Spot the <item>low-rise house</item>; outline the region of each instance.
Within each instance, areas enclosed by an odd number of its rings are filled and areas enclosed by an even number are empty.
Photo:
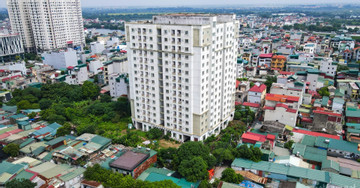
[[[250,82],[248,81],[238,81],[237,79],[236,84],[235,102],[237,102],[242,103],[247,100],[248,94],[248,92],[250,88]]]
[[[2,187],[17,174],[19,174],[26,166],[23,164],[17,164],[11,163],[4,161],[3,160],[0,164],[0,186]]]
[[[324,160],[322,163],[321,170],[331,172],[336,173],[338,174],[340,170],[340,166],[339,163],[336,162],[331,160]]]
[[[337,187],[351,186],[360,184],[360,180],[355,179],[330,172],[312,169],[298,167],[275,163],[263,161],[258,162],[254,162],[246,159],[236,158],[230,166],[236,171],[249,171],[253,173],[262,177],[272,178],[274,180],[280,180],[284,181],[293,180],[299,181],[307,179],[303,182],[307,185],[312,186],[321,185]]]
[[[115,97],[116,98],[122,96],[128,96],[129,90],[129,82],[128,75],[123,74],[119,74],[115,73],[115,74],[110,75],[109,83],[110,89],[110,93],[111,97]]]
[[[266,86],[265,84],[255,83],[255,85],[251,88],[250,89],[248,93],[248,102],[252,103],[256,103],[263,104],[265,98],[266,90]]]
[[[108,164],[113,171],[121,173],[125,175],[130,175],[134,178],[135,178],[139,177],[141,173],[145,171],[148,168],[154,163],[157,161],[157,152],[153,150],[149,149],[141,148],[142,147],[134,149],[133,150],[123,151],[122,155],[120,156],[115,160]]]
[[[284,70],[285,69],[286,61],[287,60],[285,56],[281,55],[275,55],[273,56],[272,57],[271,64],[271,68],[282,70]]]
[[[265,65],[270,68],[271,66],[271,65],[273,54],[271,53],[267,54],[260,54],[259,59],[259,66],[263,66]]]
[[[104,188],[102,184],[98,182],[94,181],[87,180],[83,180],[81,183],[80,188]]]

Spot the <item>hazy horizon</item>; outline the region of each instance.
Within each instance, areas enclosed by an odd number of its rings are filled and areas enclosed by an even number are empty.
[[[192,7],[190,6],[199,7],[199,6],[206,7],[212,7],[217,6],[222,7],[239,6],[243,5],[250,6],[265,6],[288,5],[305,5],[328,4],[360,4],[360,2],[355,2],[352,0],[293,0],[289,2],[289,0],[274,0],[270,2],[267,0],[254,0],[250,1],[240,0],[227,0],[226,5],[224,2],[212,0],[184,0],[180,1],[160,0],[154,0],[150,1],[140,0],[125,1],[121,0],[101,0],[101,4],[99,4],[99,0],[81,0],[82,7],[109,7],[118,8],[125,7],[141,8],[164,7],[172,7],[183,6]],[[0,7],[6,8],[6,0],[0,0]]]

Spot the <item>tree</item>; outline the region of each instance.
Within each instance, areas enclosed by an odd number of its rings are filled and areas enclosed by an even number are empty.
[[[37,115],[37,113],[35,112],[31,112],[33,113],[28,114],[29,119],[32,119],[36,117]]]
[[[205,145],[201,142],[197,142],[189,141],[191,142],[186,142],[179,147],[177,154],[174,160],[175,160],[175,164],[179,164],[184,160],[189,160],[193,158],[194,157],[201,157],[206,163],[208,168],[211,169],[216,163],[216,158],[212,155],[210,155],[210,149]]]
[[[244,180],[244,178],[239,174],[235,174],[237,173],[233,170],[235,169],[230,168],[226,168],[222,173],[222,175],[221,180],[226,182],[238,184]]]
[[[34,183],[32,182],[28,179],[23,178],[21,179],[17,179],[15,178],[5,184],[5,187],[8,188],[33,188],[38,185],[36,184],[38,183]]]
[[[50,108],[53,102],[54,101],[44,98],[40,100],[39,103],[40,109],[43,110]]]
[[[267,87],[267,93],[271,92],[270,91],[270,89],[273,83],[277,81],[277,77],[273,76],[268,76],[267,75],[266,80],[264,83]]]
[[[146,134],[149,139],[160,139],[163,135],[163,130],[157,128],[153,128],[149,130]]]
[[[339,72],[343,70],[349,70],[349,67],[345,65],[338,64],[337,67],[337,72]]]
[[[25,100],[23,100],[19,101],[16,105],[19,109],[31,109],[32,107],[31,103],[29,101]]]
[[[100,88],[95,84],[89,81],[85,81],[81,88],[82,89],[82,93],[85,98],[92,99],[96,99],[97,95],[98,97],[100,93]]]
[[[202,180],[199,185],[198,188],[212,188],[212,185],[206,180]]]
[[[320,96],[329,96],[330,94],[327,87],[323,87],[321,88],[320,88],[318,92]]]
[[[165,149],[160,149],[159,153],[158,151],[158,156],[157,160],[159,165],[165,167],[170,168],[171,166],[170,167],[170,162],[174,159],[176,154],[177,154],[177,149],[175,148],[170,147]]]
[[[214,150],[213,154],[217,160],[217,162],[218,164],[224,162],[224,161],[231,162],[233,161],[235,157],[233,155],[231,150],[229,149],[221,148],[217,148],[219,149]]]
[[[284,147],[290,150],[291,149],[293,144],[294,144],[294,141],[292,140],[289,141],[284,144]]]
[[[56,136],[63,136],[67,135],[71,133],[71,126],[67,121],[63,126],[57,129]]]
[[[100,96],[100,100],[102,103],[106,103],[111,102],[111,96],[107,94],[101,94]]]
[[[93,165],[95,166],[89,167],[88,167],[84,173],[84,177],[85,179],[100,182],[105,186],[103,187],[111,187],[118,188],[122,187],[126,188],[139,187],[160,187],[179,188],[179,186],[178,186],[170,180],[154,182],[143,181],[134,179],[129,175],[124,176],[123,174],[115,172],[103,168],[98,164]]]
[[[199,180],[206,180],[208,177],[207,165],[205,161],[200,157],[195,157],[190,160],[183,160],[179,166],[178,172],[183,176],[185,177],[187,181],[195,182]]]
[[[236,120],[240,120],[241,118],[241,113],[237,111],[234,113],[234,119]]]
[[[234,157],[238,157],[248,159],[256,162],[261,161],[262,153],[260,149],[251,145],[250,148],[246,145],[241,145],[237,150],[235,153],[236,156]]]
[[[12,157],[15,157],[19,155],[19,151],[20,149],[19,145],[14,143],[9,143],[11,144],[6,145],[3,149],[4,152]]]

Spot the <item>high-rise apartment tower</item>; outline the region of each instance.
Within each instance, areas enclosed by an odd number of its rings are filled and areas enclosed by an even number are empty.
[[[81,7],[80,0],[7,0],[7,4],[9,16],[13,33],[19,33],[26,51],[42,51],[83,45],[85,42]]]
[[[233,117],[234,111],[237,50],[239,24],[234,15],[185,14],[171,14],[167,15],[154,16],[152,21],[126,23],[126,36],[128,48],[128,53],[130,84],[130,96],[133,122],[136,128],[146,131],[154,127],[162,129],[166,133],[170,133],[172,138],[182,141],[201,141],[213,134],[217,134],[226,127],[228,123]]]

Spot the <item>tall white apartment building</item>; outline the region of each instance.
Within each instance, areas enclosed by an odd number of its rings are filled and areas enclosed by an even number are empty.
[[[170,14],[168,15],[154,16],[152,21],[130,23],[126,24],[126,36],[128,47],[129,75],[130,79],[130,96],[133,122],[136,128],[145,131],[155,127],[163,129],[165,133],[170,133],[172,138],[182,141],[201,141],[213,134],[217,134],[226,127],[229,121],[233,118],[235,98],[236,66],[239,23],[235,19],[235,15],[181,14]]]
[[[26,51],[41,51],[74,46],[79,46],[85,43],[82,15],[80,0],[7,0],[7,4],[9,16],[13,33],[19,33]]]

